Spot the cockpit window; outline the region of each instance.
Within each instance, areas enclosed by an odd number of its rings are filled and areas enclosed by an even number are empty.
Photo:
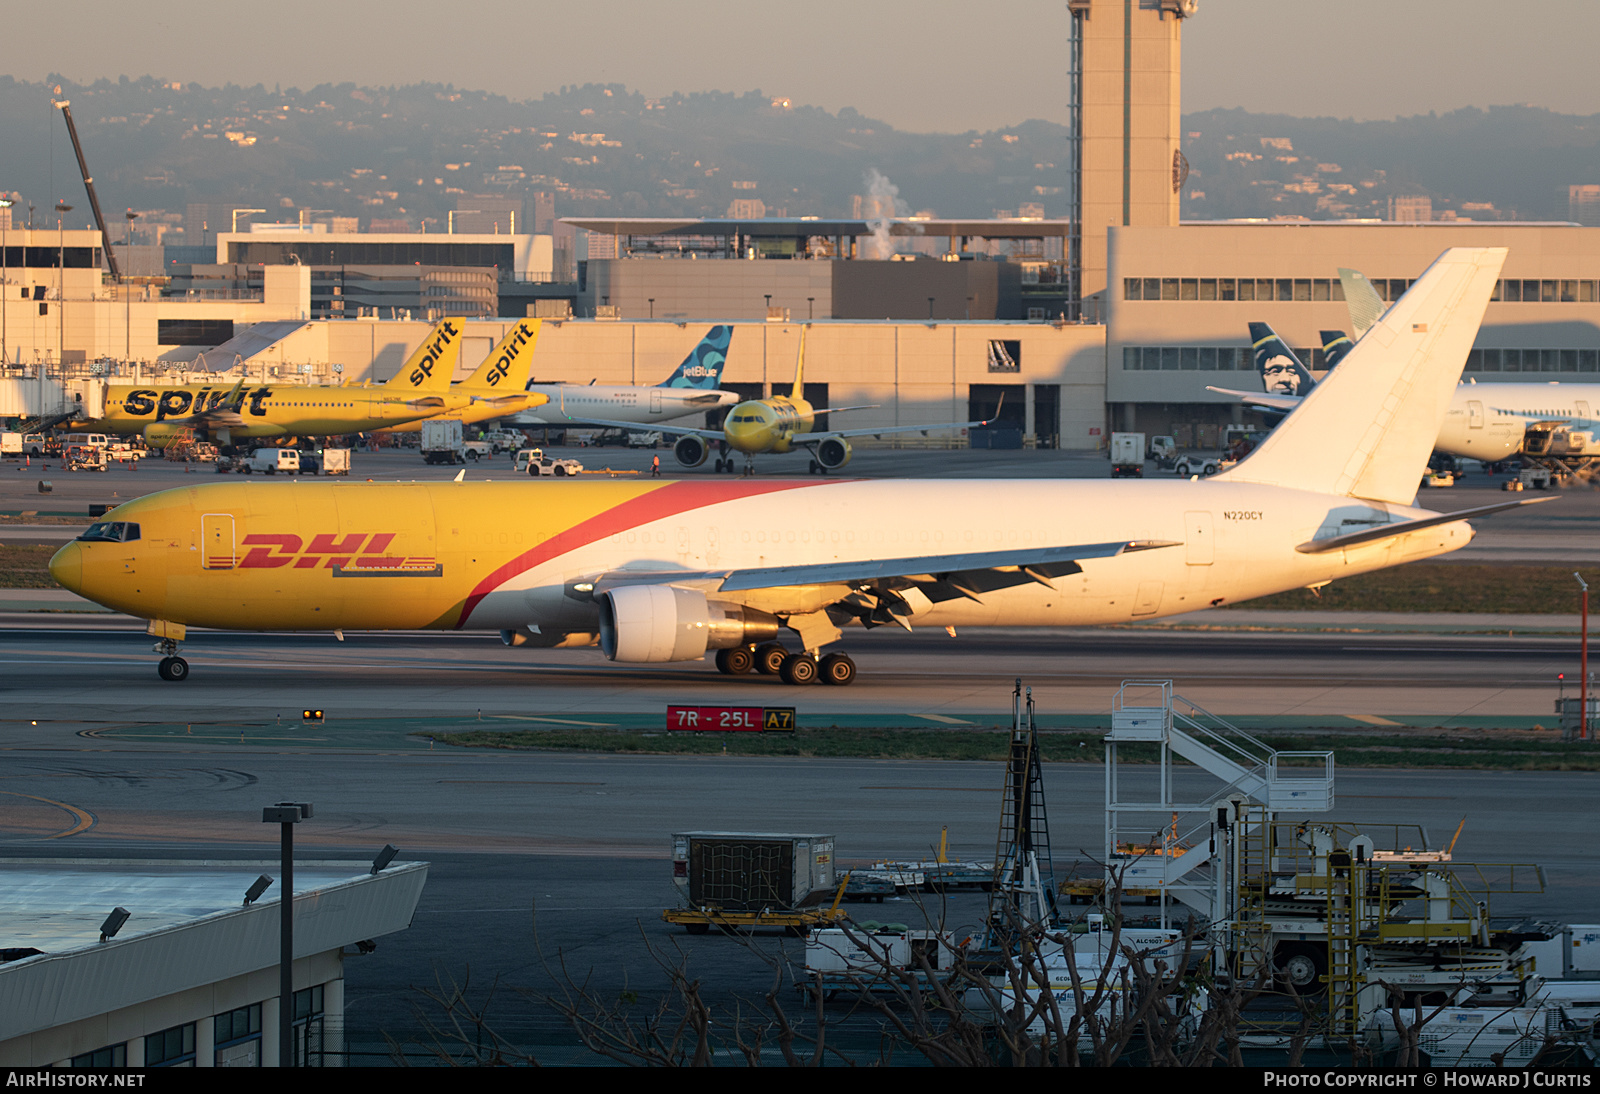
[[[78,541],[105,542],[132,542],[140,539],[140,524],[133,522],[112,521],[92,524],[81,536],[77,537]]]

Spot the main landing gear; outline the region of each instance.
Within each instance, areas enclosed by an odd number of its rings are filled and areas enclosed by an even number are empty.
[[[853,682],[857,673],[855,662],[846,654],[837,652],[818,657],[810,653],[791,653],[778,643],[766,643],[752,648],[743,646],[717,651],[715,661],[719,672],[728,675],[745,675],[753,670],[765,675],[777,675],[788,685],[808,685],[818,682],[835,686],[847,686]]]
[[[165,654],[158,666],[158,674],[163,681],[180,682],[187,680],[190,672],[188,662],[177,654],[180,645],[173,639],[162,639],[153,646],[153,652]]]

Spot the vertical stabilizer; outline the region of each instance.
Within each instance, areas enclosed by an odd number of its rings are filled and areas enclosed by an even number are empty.
[[[1332,370],[1354,348],[1354,342],[1344,331],[1319,331],[1323,354],[1323,367],[1325,371]]]
[[[656,386],[663,387],[715,390],[719,387],[733,330],[731,325],[714,325],[667,380]]]
[[[523,392],[531,374],[533,356],[541,323],[540,319],[522,319],[515,323],[483,362],[462,385],[467,387],[491,389],[496,392],[511,394]]]
[[[1435,261],[1344,359],[1242,463],[1218,477],[1225,480],[1262,483],[1399,504],[1412,502],[1507,252],[1505,248],[1452,248]]]
[[[796,403],[804,400],[803,370],[805,351],[806,328],[802,326],[796,367],[791,397]]]
[[[395,375],[383,386],[399,392],[423,392],[441,394],[448,391],[459,358],[465,322],[457,318],[449,318],[438,323]]]
[[[1351,269],[1340,268],[1338,272],[1355,336],[1359,340],[1382,316],[1388,306],[1372,284],[1362,273]]]
[[[1249,326],[1255,364],[1265,392],[1278,395],[1306,395],[1315,384],[1315,380],[1294,352],[1267,323],[1251,322]]]

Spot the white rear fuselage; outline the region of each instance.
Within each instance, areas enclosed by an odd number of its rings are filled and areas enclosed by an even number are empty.
[[[628,571],[697,573],[881,559],[1028,549],[1063,543],[1162,541],[1177,545],[1082,561],[1082,572],[1054,579],[1053,587],[1033,582],[936,603],[911,597],[915,622],[943,626],[1073,626],[1124,623],[1240,601],[1453,551],[1469,542],[1473,532],[1464,520],[1359,547],[1315,555],[1294,550],[1300,544],[1423,513],[1408,507],[1379,505],[1278,487],[1210,480],[1140,483],[1137,491],[1113,481],[835,481],[717,502],[615,532],[509,578],[479,602],[462,625],[469,629],[503,629],[531,623],[554,629],[583,629],[593,609],[566,594],[572,583],[604,573],[612,583],[624,581]],[[722,594],[710,582],[705,592],[715,599],[771,610],[774,591]],[[793,587],[781,590],[784,610],[802,610]],[[836,598],[839,590],[817,587],[817,609]]]
[[[528,392],[548,395],[549,402],[535,409],[519,413],[509,420],[513,426],[548,425],[572,426],[572,419],[597,418],[648,425],[736,404],[740,396],[730,391],[686,388],[560,384],[529,384]]]

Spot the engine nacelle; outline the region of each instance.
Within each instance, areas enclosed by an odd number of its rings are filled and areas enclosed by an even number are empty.
[[[701,591],[665,585],[636,585],[612,589],[599,596],[600,648],[613,661],[643,663],[700,659],[708,649],[722,649],[776,638],[779,626],[777,618],[739,605],[709,602]]]
[[[685,434],[676,441],[673,447],[674,456],[681,465],[688,467],[697,467],[704,463],[709,450],[707,442],[702,438],[693,434]]]
[[[149,448],[164,449],[173,443],[195,438],[198,432],[194,427],[164,423],[150,423],[144,427],[142,434]]]
[[[599,637],[596,633],[590,632],[536,631],[528,627],[521,627],[514,629],[506,629],[499,632],[504,645],[512,647],[552,648],[574,648],[592,646],[598,643]]]
[[[851,460],[852,450],[847,440],[839,437],[831,437],[821,441],[816,447],[817,462],[829,470],[835,470],[844,466]]]

